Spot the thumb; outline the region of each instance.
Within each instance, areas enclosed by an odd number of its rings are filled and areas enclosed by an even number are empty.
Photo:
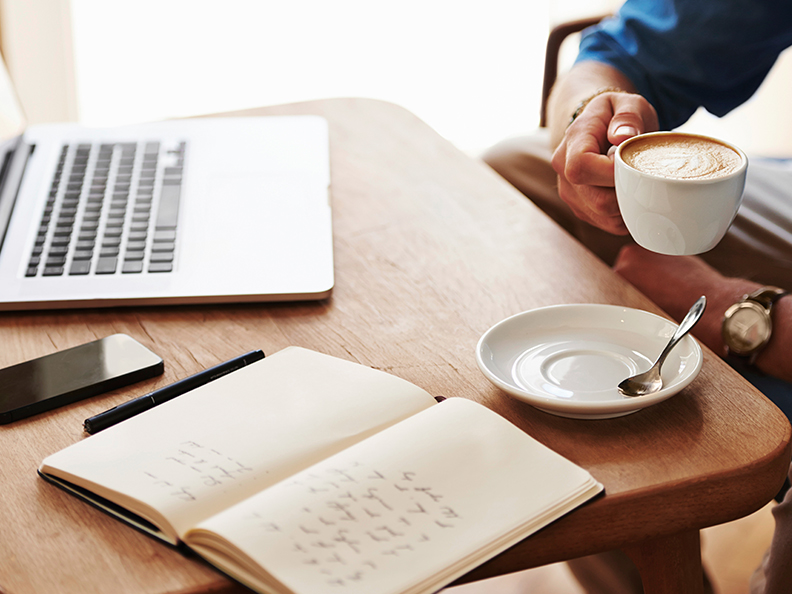
[[[612,145],[617,146],[629,138],[646,132],[645,127],[644,120],[640,112],[640,106],[631,101],[622,101],[614,106],[614,113],[608,127],[608,140]]]
[[[617,146],[626,140],[634,136],[641,134],[643,132],[637,127],[629,123],[616,124],[610,123],[608,135],[609,141],[613,146]]]

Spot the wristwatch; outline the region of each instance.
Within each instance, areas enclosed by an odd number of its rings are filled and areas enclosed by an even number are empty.
[[[772,322],[771,311],[776,301],[788,293],[784,290],[776,287],[766,286],[744,296],[742,300],[732,305],[726,310],[722,324],[722,337],[726,347],[727,360],[738,365],[753,365],[758,355],[769,341],[772,333]]]

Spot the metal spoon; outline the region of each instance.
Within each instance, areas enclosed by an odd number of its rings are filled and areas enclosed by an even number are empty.
[[[694,326],[698,321],[703,313],[706,306],[706,296],[701,296],[690,309],[670,340],[651,368],[647,371],[628,378],[619,383],[618,388],[623,395],[630,397],[642,396],[658,391],[664,386],[660,373],[661,367],[669,353],[676,345]]]

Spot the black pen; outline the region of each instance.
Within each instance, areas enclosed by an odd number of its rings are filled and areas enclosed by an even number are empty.
[[[93,434],[183,394],[248,365],[264,358],[264,353],[260,350],[255,350],[175,382],[167,386],[143,396],[134,399],[84,420],[84,429],[88,434]]]

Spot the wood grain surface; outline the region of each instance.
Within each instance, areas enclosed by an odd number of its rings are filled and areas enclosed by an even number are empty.
[[[661,312],[478,160],[464,155],[409,112],[392,104],[364,99],[336,99],[245,111],[234,115],[315,113],[330,121],[336,286],[330,299],[320,302],[0,313],[0,368],[118,332],[129,334],[165,358],[164,376],[0,428],[0,591],[11,594],[55,592],[176,593],[245,591],[199,560],[164,546],[50,486],[35,475],[42,458],[81,439],[84,418],[249,350],[260,348],[269,354],[289,345],[299,345],[390,372],[441,396],[470,398],[486,404],[558,452],[588,469],[606,488],[606,494],[493,559],[460,581],[478,579],[613,548],[624,548],[643,569],[648,592],[666,592],[696,573],[698,529],[741,517],[763,506],[778,491],[790,461],[790,425],[776,408],[706,348],[701,375],[678,396],[632,415],[610,420],[589,421],[558,418],[514,400],[490,384],[476,367],[474,348],[479,337],[497,321],[524,310],[560,303],[610,303]],[[250,254],[249,272],[256,275],[256,262],[278,254]],[[680,570],[672,550],[696,558]]]

